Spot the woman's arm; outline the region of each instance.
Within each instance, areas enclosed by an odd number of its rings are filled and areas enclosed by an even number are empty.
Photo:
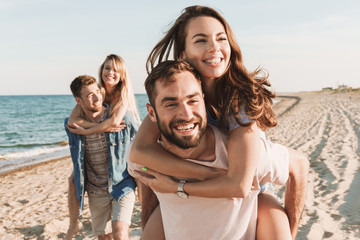
[[[130,161],[147,167],[161,173],[179,178],[185,178],[190,179],[203,180],[225,174],[225,171],[220,169],[211,168],[183,160],[179,158],[167,151],[157,143],[157,139],[160,135],[160,132],[156,123],[152,122],[148,115],[143,121],[135,138],[130,151]]]
[[[251,190],[252,182],[260,155],[260,147],[259,130],[256,123],[252,123],[249,127],[238,127],[231,132],[228,142],[228,157],[229,167],[228,174],[200,182],[187,182],[184,187],[184,191],[190,195],[195,196],[212,198],[233,197],[245,198]],[[148,178],[141,175],[139,179],[149,185],[154,191],[163,192],[176,193],[177,189],[177,182],[169,177],[149,170],[148,174],[155,176],[155,178]]]
[[[121,130],[126,126],[122,125],[121,124],[122,120],[125,115],[127,110],[127,106],[122,106],[116,110],[114,112],[111,117],[100,123],[95,123],[85,120],[81,118],[79,112],[76,108],[79,107],[81,111],[81,107],[77,105],[74,109],[71,115],[74,113],[75,117],[74,118],[75,121],[72,122],[72,124],[68,124],[68,129],[72,132],[76,134],[83,135],[88,135],[96,133],[109,132],[117,132]],[[70,117],[69,120],[70,122]]]
[[[80,126],[84,128],[89,128],[89,126],[85,124],[91,124],[91,126],[95,125],[95,124],[90,122],[83,119],[82,114],[83,116],[83,111],[80,105],[78,104],[76,104],[71,113],[68,120],[68,125],[72,127],[75,124]]]
[[[246,127],[238,127],[230,132],[227,149],[228,149],[228,160],[229,166],[227,175],[221,176],[217,178],[202,182],[196,183],[186,183],[184,189],[187,194],[204,197],[236,197],[245,198],[250,192],[255,172],[260,156],[260,139],[258,125],[255,122]]]

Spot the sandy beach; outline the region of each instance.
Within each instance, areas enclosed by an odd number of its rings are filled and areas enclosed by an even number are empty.
[[[360,93],[299,93],[290,95],[276,105],[276,112],[278,116],[278,126],[268,131],[266,136],[271,140],[301,151],[308,155],[311,167],[309,172],[307,200],[301,223],[298,239],[360,239],[360,233],[360,126]],[[1,185],[0,194],[0,239],[56,239],[64,237],[68,225],[67,196],[67,179],[72,170],[71,158],[67,157],[62,159],[58,159],[45,164],[41,164],[0,176]],[[90,214],[86,197],[84,212],[80,219],[82,227],[74,239],[95,239],[91,234]],[[138,203],[134,210],[130,234],[132,240],[140,239],[140,208]],[[284,189],[279,189],[281,198]]]

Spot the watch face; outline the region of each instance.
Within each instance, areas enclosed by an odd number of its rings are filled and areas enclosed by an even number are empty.
[[[187,194],[184,192],[182,192],[178,191],[177,194],[180,198],[187,199],[189,197],[188,194]]]

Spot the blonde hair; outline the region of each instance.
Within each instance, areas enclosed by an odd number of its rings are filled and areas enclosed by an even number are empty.
[[[127,106],[128,111],[133,115],[136,120],[140,122],[140,117],[139,115],[135,98],[132,88],[130,79],[125,62],[120,56],[113,54],[109,54],[106,58],[100,67],[99,72],[99,86],[104,96],[105,92],[105,102],[110,104],[112,98],[116,98],[115,104],[112,105],[110,109],[110,115],[114,114],[114,111],[118,109],[122,106]],[[108,95],[105,90],[104,83],[102,76],[103,71],[104,67],[107,61],[111,61],[114,65],[116,71],[120,73],[120,79],[118,84],[116,85],[115,90],[111,96]]]

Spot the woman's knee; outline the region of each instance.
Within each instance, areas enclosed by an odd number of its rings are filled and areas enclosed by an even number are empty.
[[[257,240],[266,239],[291,239],[290,228],[288,218],[284,209],[277,200],[276,198],[269,193],[264,193],[259,195],[258,200],[258,208],[257,231]]]

